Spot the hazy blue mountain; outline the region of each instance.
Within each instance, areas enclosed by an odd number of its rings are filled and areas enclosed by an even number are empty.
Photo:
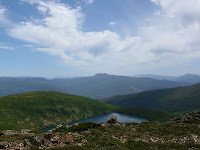
[[[139,75],[132,76],[135,78],[150,78],[158,80],[176,80],[177,78],[177,76],[164,76],[160,75],[148,74],[143,74]]]
[[[8,95],[21,93],[33,91],[57,91],[70,94],[84,96],[96,99],[101,99],[106,98],[117,95],[122,95],[136,93],[149,90],[169,88],[184,86],[190,85],[187,83],[164,80],[158,80],[147,78],[135,78],[124,76],[119,76],[104,74],[96,74],[95,76],[87,77],[74,78],[62,79],[58,79],[48,80],[44,78],[12,78],[4,77],[0,78],[0,96],[4,96]]]
[[[0,77],[0,96],[5,96],[14,94],[18,94],[27,92],[36,91],[54,91],[67,92],[62,89],[61,88],[51,84],[49,81],[43,78],[22,78],[4,77]]]
[[[120,76],[104,74],[96,74],[95,76],[78,78],[70,79],[59,79],[50,81],[55,85],[58,86],[62,86],[62,88],[67,89],[73,94],[99,99],[110,97],[116,95],[121,95],[135,93],[156,89],[173,88],[173,87],[186,86],[189,84],[187,83],[177,82],[173,81],[163,80],[158,80],[147,78],[135,78],[124,76]]]
[[[194,84],[200,83],[200,76],[198,75],[192,74],[188,74],[181,76],[167,76],[157,75],[149,74],[146,74],[142,75],[136,75],[132,77],[137,78],[149,78],[159,80],[167,80],[174,81],[183,82],[187,83]]]
[[[191,74],[187,74],[182,76],[181,76],[177,78],[176,77],[176,81],[184,82],[193,84],[200,83],[200,76],[198,75]]]
[[[100,101],[107,102],[105,103],[116,105],[122,107],[141,107],[150,108],[163,111],[170,112],[176,112],[191,111],[196,110],[200,108],[200,84],[196,84],[196,85],[185,87],[174,88],[168,89],[162,89],[150,91],[143,92],[135,94],[125,95],[121,96],[117,96],[102,100]]]

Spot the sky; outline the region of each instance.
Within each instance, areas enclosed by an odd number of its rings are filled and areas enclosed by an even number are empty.
[[[20,76],[55,77],[88,76],[98,73],[105,73],[119,75],[153,74],[168,75],[182,75],[187,73],[200,74],[200,0],[49,0],[0,0],[0,76]]]

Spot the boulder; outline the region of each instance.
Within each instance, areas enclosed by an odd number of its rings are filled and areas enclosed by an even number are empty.
[[[6,149],[8,145],[8,143],[6,142],[0,142],[0,149]]]
[[[32,145],[41,146],[41,142],[39,138],[35,136],[31,136],[30,138],[30,142]]]
[[[116,116],[112,116],[106,123],[111,124],[118,124],[119,123]]]

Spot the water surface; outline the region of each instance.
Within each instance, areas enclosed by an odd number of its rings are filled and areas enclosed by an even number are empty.
[[[122,122],[131,123],[135,122],[139,123],[144,122],[148,122],[148,120],[140,117],[133,116],[133,115],[118,113],[108,113],[110,114],[105,114],[100,116],[92,117],[76,121],[68,124],[68,125],[72,125],[76,123],[92,122],[96,123],[100,123],[105,122],[111,118],[112,116],[116,116],[118,120],[118,121],[122,123]],[[54,127],[50,127],[42,129],[40,130],[50,130],[56,127],[57,126],[52,126]]]

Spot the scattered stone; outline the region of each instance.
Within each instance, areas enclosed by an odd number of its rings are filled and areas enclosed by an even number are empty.
[[[30,132],[34,132],[32,131],[34,130],[22,129],[20,133],[26,135],[30,134]]]
[[[131,131],[136,131],[138,129],[134,128],[131,128]]]
[[[64,126],[67,128],[71,127],[67,124]]]
[[[163,131],[159,128],[166,130],[169,124],[170,129],[177,126],[173,123],[172,124],[168,123],[163,123],[164,125],[156,123],[153,123],[148,126],[144,126],[141,124],[136,124],[118,123],[117,117],[113,116],[107,121],[101,125],[106,126],[104,131],[102,126],[98,133],[98,128],[85,131],[81,132],[66,132],[68,131],[62,132],[52,132],[34,133],[30,130],[24,129],[18,132],[13,130],[6,130],[2,132],[5,135],[1,136],[0,149],[7,149],[11,150],[18,149],[23,150],[30,149],[30,146],[35,146],[40,148],[38,149],[49,149],[57,147],[76,146],[83,146],[92,141],[93,143],[93,138],[97,139],[101,136],[105,137],[105,139],[112,140],[110,141],[125,143],[130,140],[138,141],[142,141],[148,143],[176,143],[180,144],[185,145],[192,143],[196,144],[200,144],[200,136],[198,130],[200,128],[199,124],[194,124],[192,127],[194,126],[196,130],[187,131],[182,133],[184,135],[178,136],[172,132],[173,130],[170,131],[170,136],[166,136],[161,134],[161,137],[153,132],[157,130],[157,125],[158,127],[158,132]],[[182,118],[186,118],[189,119],[193,118],[198,119],[198,113],[194,113],[195,115],[188,113],[189,114]],[[190,126],[190,124],[181,123],[176,125],[182,128],[186,128]],[[16,142],[11,142],[10,138],[15,138]],[[18,142],[18,136],[24,137],[20,140]],[[8,140],[3,142],[5,138],[10,139]],[[152,128],[154,130],[147,130],[148,128]],[[76,127],[80,124],[75,124]],[[12,135],[17,135],[17,136],[9,136]],[[113,130],[115,132],[109,132]],[[181,131],[177,131],[178,134]],[[101,134],[94,134],[99,133]],[[115,125],[115,127],[112,126]]]
[[[6,142],[0,142],[0,149],[6,149],[8,147],[8,143]]]
[[[79,124],[77,123],[75,123],[74,126],[79,126]]]
[[[59,125],[58,124],[56,128],[60,128],[64,126],[60,124]]]
[[[200,111],[194,111],[196,112],[192,112],[181,115],[170,120],[169,123],[177,123],[189,121],[200,121]]]
[[[11,135],[15,135],[20,134],[16,131],[14,130],[6,130],[2,132],[5,136]]]

